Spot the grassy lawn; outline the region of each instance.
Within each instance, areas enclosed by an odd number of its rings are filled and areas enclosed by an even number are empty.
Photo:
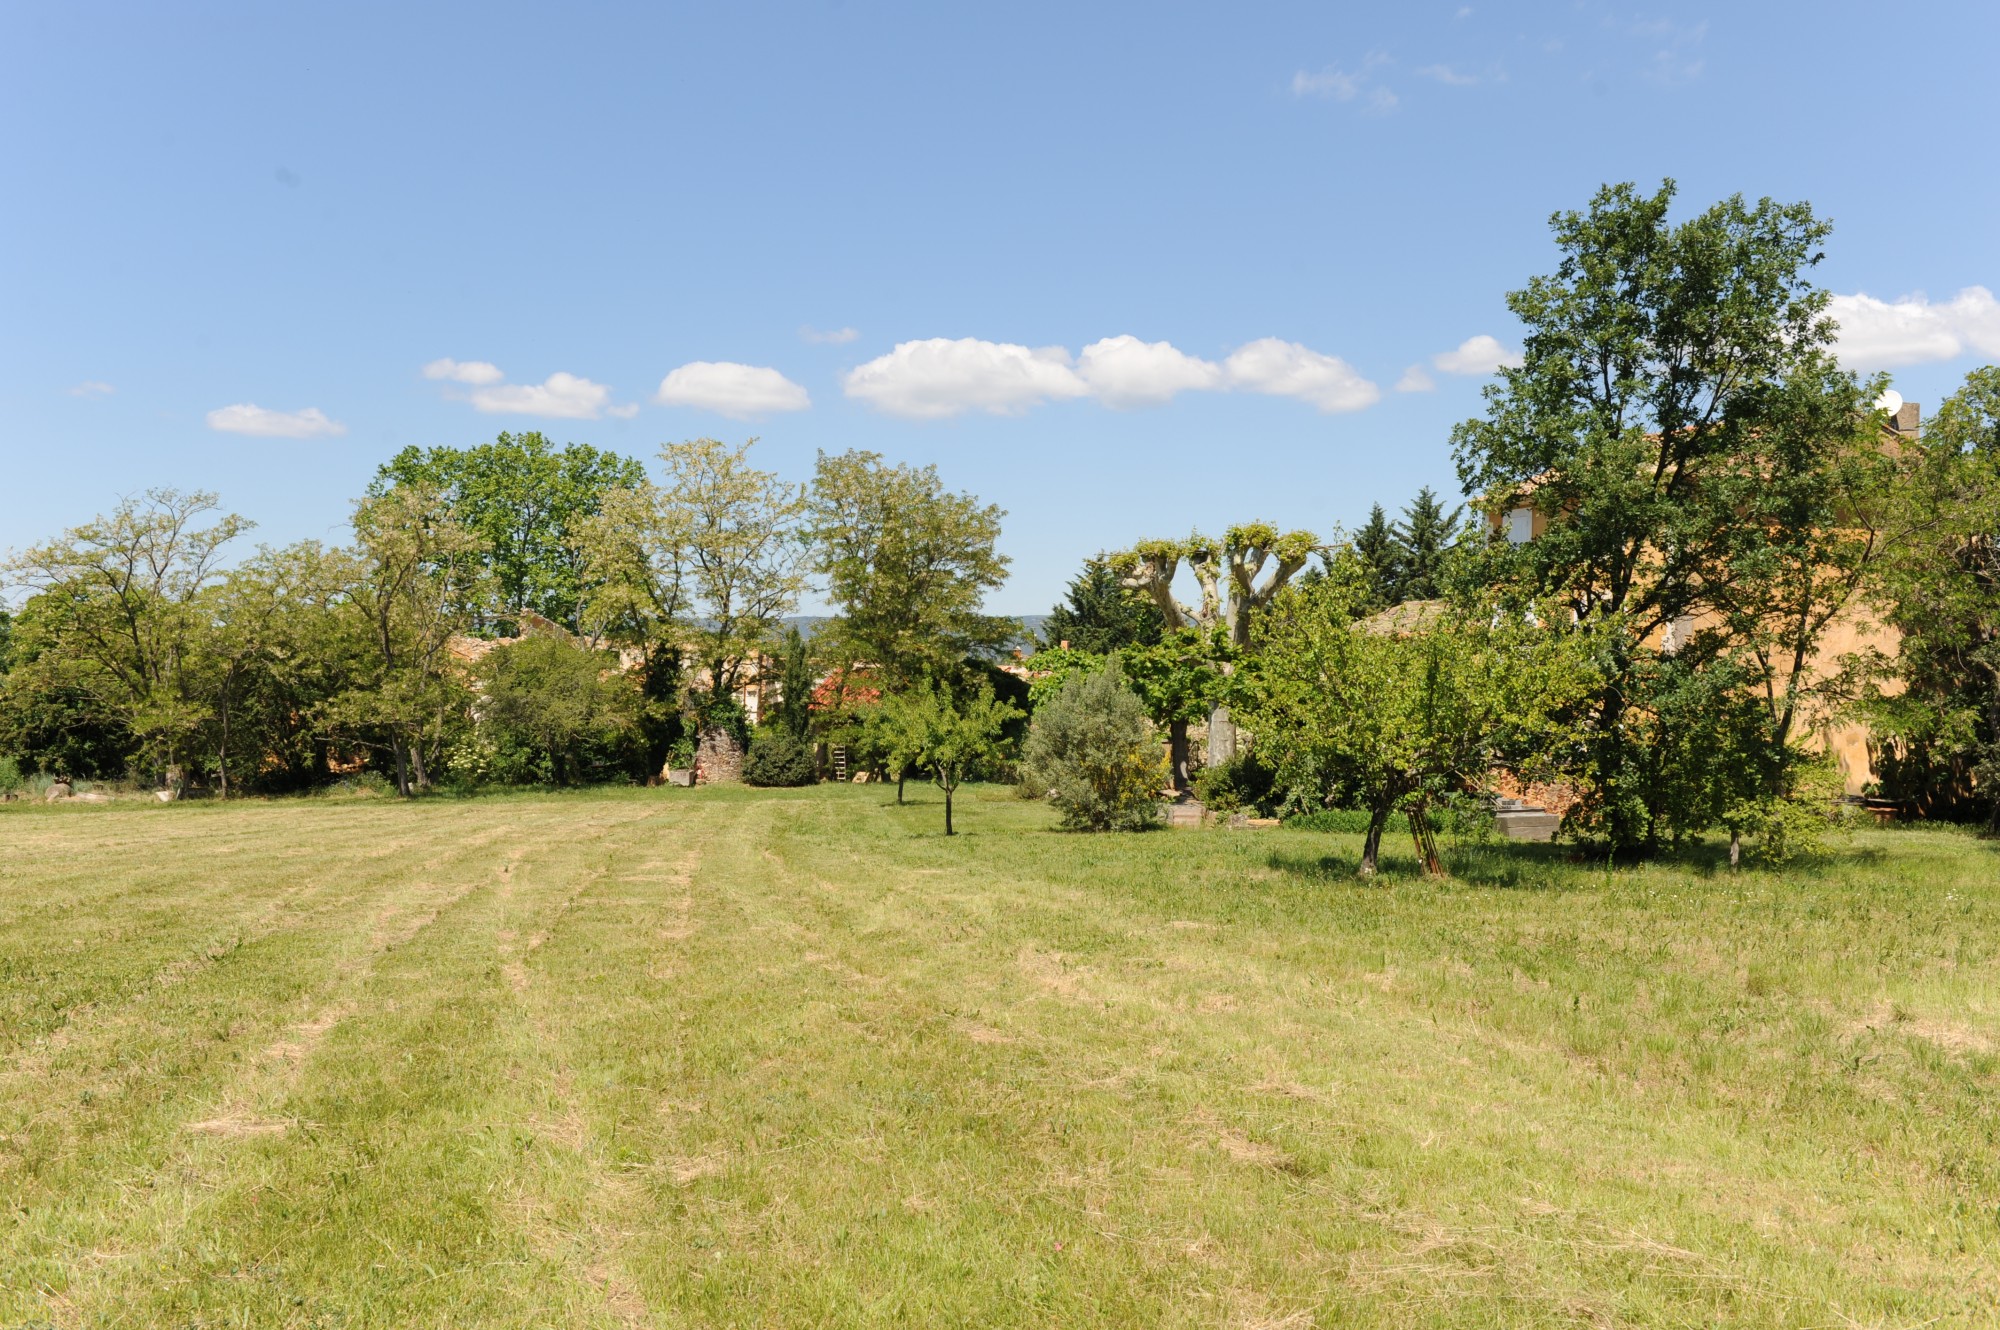
[[[2000,1324],[2000,848],[1949,832],[1867,832],[1817,866],[1734,877],[1697,864],[1606,872],[1536,846],[1466,851],[1448,884],[1413,879],[1406,845],[1376,885],[1351,879],[1359,838],[1283,831],[1072,837],[1003,790],[967,792],[958,838],[944,840],[935,795],[898,810],[878,786],[789,792],[640,791],[399,804],[378,800],[0,810],[0,1327],[1037,1325],[1064,1326],[1918,1325]]]

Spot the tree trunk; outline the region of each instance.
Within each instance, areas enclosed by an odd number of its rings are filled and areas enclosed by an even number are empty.
[[[944,786],[945,800],[945,835],[950,836],[955,834],[953,823],[953,786]]]
[[[229,795],[228,762],[229,758],[230,710],[225,689],[223,704],[221,708],[221,729],[218,759],[219,798],[227,802]]]
[[[1211,769],[1227,765],[1237,757],[1237,730],[1226,706],[1218,704],[1211,711],[1208,724],[1207,751],[1205,765]]]
[[[410,750],[413,786],[417,789],[426,789],[428,784],[423,763],[422,745],[420,740],[417,745],[412,745]]]
[[[1418,857],[1426,875],[1432,877],[1444,877],[1444,870],[1436,845],[1435,831],[1429,819],[1426,805],[1419,802],[1408,811],[1408,818]]]
[[[1178,793],[1183,793],[1190,789],[1188,723],[1183,718],[1169,722],[1169,753],[1172,787]]]
[[[1392,805],[1383,805],[1372,810],[1370,823],[1365,836],[1361,861],[1358,871],[1361,877],[1374,877],[1377,873],[1380,842]]]
[[[406,749],[402,739],[400,735],[391,741],[395,764],[397,788],[400,796],[407,798],[411,793],[409,781]]]
[[[897,794],[896,801],[899,806],[903,805],[905,801],[905,783],[907,775],[907,769],[899,767],[897,779]]]

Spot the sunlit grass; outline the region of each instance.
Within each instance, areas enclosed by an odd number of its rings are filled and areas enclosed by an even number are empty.
[[[1450,882],[1424,882],[1398,845],[1373,885],[1352,878],[1359,838],[1283,830],[1062,835],[1042,809],[992,789],[962,802],[959,836],[945,840],[934,794],[901,809],[877,786],[791,792],[657,790],[398,804],[384,799],[0,811],[0,1326],[1136,1325],[1983,1324],[2000,1317],[2000,852],[1951,832],[1864,832],[1817,864],[1733,876],[1708,859],[1628,870],[1570,862],[1558,847],[1463,847]]]

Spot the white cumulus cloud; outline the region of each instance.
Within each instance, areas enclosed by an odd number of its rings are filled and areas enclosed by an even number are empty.
[[[1969,349],[1987,356],[2000,357],[2000,302],[1985,286],[1970,286],[1948,302],[1934,302],[1919,293],[1890,302],[1861,293],[1832,296],[1828,312],[1838,326],[1835,350],[1842,363],[1852,368],[1873,369],[1957,358]]]
[[[1092,395],[1107,405],[1119,409],[1165,403],[1181,391],[1222,387],[1223,374],[1219,365],[1184,353],[1165,341],[1148,343],[1128,334],[1100,340],[1083,348],[1076,371]]]
[[[662,404],[698,407],[739,419],[771,413],[803,410],[811,405],[807,390],[774,368],[727,362],[700,362],[683,365],[664,376],[655,398]]]
[[[1363,409],[1379,400],[1381,390],[1344,361],[1271,336],[1245,344],[1230,355],[1221,367],[1229,385],[1265,394],[1291,397],[1303,400],[1330,414]]]
[[[607,406],[610,392],[608,387],[565,372],[556,372],[540,384],[519,385],[493,384],[477,388],[467,398],[478,411],[489,413],[520,414],[563,419],[596,419]]]
[[[1046,400],[1080,397],[1089,391],[1062,347],[1039,348],[967,338],[935,338],[898,343],[893,350],[847,372],[842,381],[846,394],[887,413],[917,419],[947,417],[971,410],[1013,415]]]
[[[1481,334],[1467,339],[1454,349],[1432,357],[1432,364],[1438,371],[1458,375],[1484,375],[1492,373],[1502,366],[1513,367],[1522,364],[1520,353],[1511,351],[1491,335]]]
[[[810,326],[803,326],[800,330],[800,337],[809,343],[820,344],[845,345],[858,339],[860,335],[859,331],[851,326],[828,331],[816,329]]]
[[[1406,369],[1393,386],[1397,392],[1427,392],[1435,389],[1435,382],[1421,365],[1413,365]]]
[[[424,377],[433,380],[443,380],[475,386],[485,386],[500,383],[504,377],[502,371],[492,363],[480,361],[460,362],[450,358],[441,358],[426,364],[422,370]]]
[[[301,439],[338,436],[346,433],[346,425],[327,417],[320,409],[310,407],[294,412],[272,410],[242,402],[207,412],[206,421],[210,428],[220,431],[258,437]]]

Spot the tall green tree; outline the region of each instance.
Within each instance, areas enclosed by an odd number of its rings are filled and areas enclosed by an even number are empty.
[[[2000,365],[1976,369],[1929,421],[1920,440],[1906,440],[1901,460],[1905,476],[1897,491],[1899,538],[1887,560],[1874,598],[1901,636],[1893,666],[1896,689],[1875,689],[1867,710],[1880,739],[1885,792],[1911,801],[1927,813],[1983,820],[1989,831],[2000,832]]]
[[[18,554],[4,566],[5,579],[30,591],[37,664],[99,723],[127,733],[138,745],[136,756],[159,775],[173,779],[201,752],[203,732],[215,714],[202,641],[208,627],[208,595],[223,576],[222,551],[251,524],[234,514],[221,514],[214,494],[157,489],[121,502],[113,512]]]
[[[324,717],[348,740],[388,752],[399,792],[406,797],[429,785],[437,756],[467,712],[470,697],[448,651],[450,639],[472,627],[490,603],[484,539],[456,520],[446,495],[426,484],[398,485],[358,503],[354,515],[355,551],[346,608],[366,649],[366,666],[350,689],[326,703]]]
[[[1378,609],[1396,603],[1401,577],[1401,543],[1381,504],[1377,503],[1371,506],[1369,519],[1348,543],[1365,574],[1366,595],[1370,604]],[[1324,556],[1325,570],[1331,571],[1331,554]]]
[[[1493,510],[1530,506],[1547,517],[1545,534],[1518,546],[1495,545],[1489,575],[1524,599],[1557,593],[1603,645],[1604,659],[1585,750],[1569,775],[1583,788],[1594,833],[1620,850],[1657,844],[1661,791],[1645,782],[1629,709],[1646,707],[1640,658],[1648,644],[1714,607],[1715,589],[1728,583],[1745,516],[1741,504],[1767,500],[1734,481],[1754,471],[1762,438],[1785,425],[1788,394],[1824,380],[1833,327],[1825,312],[1827,295],[1808,279],[1829,229],[1806,205],[1729,198],[1682,222],[1670,219],[1674,188],[1670,181],[1648,196],[1629,183],[1604,187],[1585,211],[1560,213],[1551,221],[1560,257],[1555,271],[1508,295],[1508,304],[1527,331],[1522,364],[1503,368],[1486,391],[1486,414],[1458,426],[1453,435],[1461,482]]]
[[[726,707],[776,639],[779,626],[808,586],[811,552],[803,535],[807,499],[801,487],[749,464],[754,439],[735,446],[705,438],[663,446],[661,481],[607,494],[599,514],[582,524],[576,539],[585,576],[596,588],[585,631],[621,638],[682,664],[690,710],[705,715]]]
[[[1159,608],[1134,589],[1125,586],[1104,556],[1088,559],[1080,573],[1069,582],[1064,601],[1054,606],[1043,622],[1039,634],[1044,647],[1062,647],[1098,655],[1129,647],[1144,647],[1159,643],[1166,629]]]
[[[863,662],[892,690],[953,669],[969,655],[997,650],[1020,632],[1018,622],[982,613],[984,594],[1004,584],[1009,560],[996,549],[1004,511],[967,494],[947,491],[933,466],[891,465],[874,452],[852,451],[835,455],[820,453],[810,493],[806,531],[814,552],[815,565],[839,614],[816,635],[833,666]]]
[[[580,630],[588,591],[574,537],[585,520],[597,513],[608,490],[634,487],[644,480],[644,468],[638,460],[575,442],[556,448],[541,432],[500,433],[493,442],[467,447],[406,448],[380,467],[367,492],[378,497],[393,487],[419,485],[442,498],[457,523],[482,538],[502,628],[528,610],[573,630]]]

